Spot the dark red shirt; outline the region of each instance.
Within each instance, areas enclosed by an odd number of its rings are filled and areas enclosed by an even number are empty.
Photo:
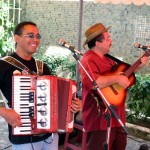
[[[90,80],[81,67],[79,67],[79,71],[81,75],[82,89],[82,98],[83,102],[82,115],[83,125],[86,131],[89,132],[101,129],[102,130],[106,130],[107,128],[107,122],[105,118],[104,117],[105,114],[109,114],[108,113],[103,105],[100,105],[100,116],[98,116],[99,112],[98,111],[96,100],[90,95],[93,94],[93,90],[91,90],[93,86],[92,82]],[[102,58],[96,54],[96,53],[91,50],[88,50],[84,55],[81,60],[82,65],[84,66],[86,70],[95,81],[101,74],[111,70],[116,63],[114,61],[109,58],[104,56]],[[125,106],[123,105],[124,106],[117,107],[115,110],[122,122],[125,124],[126,119]],[[111,127],[119,127],[120,125],[114,116],[113,118],[112,116],[111,123]],[[101,103],[103,103],[101,97],[100,99]]]

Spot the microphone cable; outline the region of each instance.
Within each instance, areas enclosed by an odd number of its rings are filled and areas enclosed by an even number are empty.
[[[1,149],[0,150],[5,150],[11,147],[13,145],[8,145],[10,146],[7,146]]]

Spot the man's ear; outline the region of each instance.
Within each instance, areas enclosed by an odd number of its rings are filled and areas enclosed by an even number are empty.
[[[17,43],[19,40],[20,36],[16,34],[15,33],[14,38],[15,42]]]
[[[96,41],[95,44],[96,46],[100,46],[102,43],[98,41]]]

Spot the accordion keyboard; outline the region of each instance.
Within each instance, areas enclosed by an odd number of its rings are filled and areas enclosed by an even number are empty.
[[[22,125],[23,126],[14,128],[14,134],[23,134],[21,133],[27,134],[31,133],[31,122],[30,117],[34,115],[34,91],[33,93],[30,89],[31,83],[31,77],[26,77],[18,78],[18,76],[15,76],[14,79],[14,84],[15,88],[14,93],[14,101],[15,99],[14,108],[15,110],[19,115],[20,113]]]

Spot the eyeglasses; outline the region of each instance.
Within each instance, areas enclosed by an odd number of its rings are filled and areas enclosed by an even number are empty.
[[[36,37],[36,39],[41,39],[41,35],[39,34],[36,35],[32,34],[28,34],[26,35],[19,35],[21,36],[30,37],[28,38],[32,39]]]

